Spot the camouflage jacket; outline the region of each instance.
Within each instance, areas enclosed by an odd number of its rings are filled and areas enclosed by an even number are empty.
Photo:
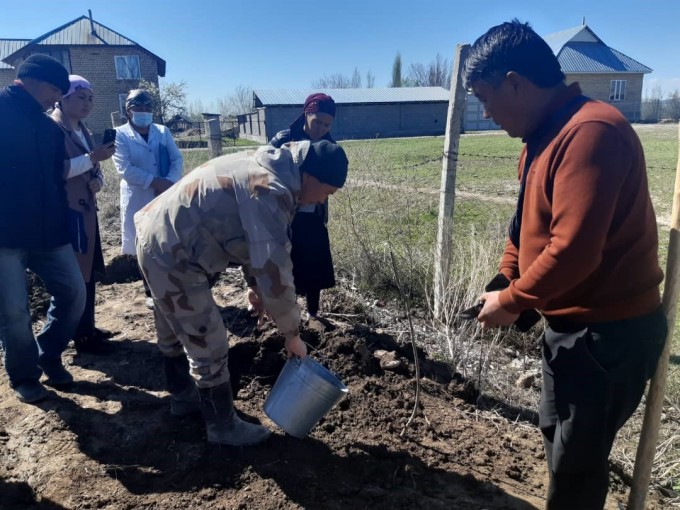
[[[256,279],[265,307],[283,335],[291,335],[299,333],[300,313],[296,300],[290,253],[289,227],[295,212],[301,185],[299,165],[309,147],[309,141],[292,143],[280,149],[267,146],[255,151],[247,151],[210,160],[188,174],[136,214],[137,240],[142,250],[171,272],[178,272],[189,277],[197,272],[211,274],[224,270],[229,265],[241,265],[247,279]]]

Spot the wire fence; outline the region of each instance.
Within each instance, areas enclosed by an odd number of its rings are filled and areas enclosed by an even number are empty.
[[[398,293],[390,258],[394,255],[403,288],[421,320],[427,323],[431,305],[433,270],[443,162],[443,137],[369,140],[342,143],[350,159],[350,176],[344,189],[331,197],[329,228],[336,273],[342,287],[363,296],[385,300],[397,299]],[[474,322],[463,325],[455,322],[452,313],[471,305],[495,272],[505,242],[508,222],[515,209],[518,189],[517,164],[521,143],[506,136],[469,134],[462,136],[457,156],[452,257],[445,307],[448,315],[420,333],[431,342],[429,346],[451,361],[456,370],[477,380],[486,392],[517,408],[536,409],[536,394],[516,387],[514,379],[528,372],[539,370],[537,332],[529,335],[509,334],[500,339],[476,332]],[[670,210],[677,152],[677,127],[672,125],[637,127],[647,157],[650,188],[657,213]],[[107,186],[99,195],[101,235],[110,244],[120,243],[118,211],[118,176],[109,161],[105,163]],[[655,473],[655,482],[668,488],[680,478],[680,413],[677,421],[666,421],[662,430],[666,459]],[[625,472],[630,471],[630,443],[636,439],[635,418],[623,433],[616,455]],[[209,159],[208,151],[184,151],[186,173]],[[676,369],[669,382],[669,396],[672,406],[680,409],[680,373]],[[508,349],[519,354],[513,360],[516,365],[500,367],[498,352]],[[660,229],[660,237],[663,254],[668,229]],[[670,455],[669,445],[676,445],[676,454]]]

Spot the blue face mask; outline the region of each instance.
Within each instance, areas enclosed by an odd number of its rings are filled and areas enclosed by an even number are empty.
[[[152,122],[153,118],[153,114],[150,112],[132,112],[132,121],[134,125],[141,128],[145,128],[149,126]]]

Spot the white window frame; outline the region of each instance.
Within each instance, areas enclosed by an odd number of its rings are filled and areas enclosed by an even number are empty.
[[[121,116],[122,121],[126,118],[125,109],[125,101],[127,97],[128,94],[124,93],[120,94],[118,94],[119,104],[119,112]]]
[[[610,98],[609,96],[611,102],[623,101],[625,100],[627,80],[611,80],[610,83]]]
[[[139,55],[123,55],[121,56],[114,56],[114,60],[116,71],[116,76],[118,80],[141,80],[141,68]]]

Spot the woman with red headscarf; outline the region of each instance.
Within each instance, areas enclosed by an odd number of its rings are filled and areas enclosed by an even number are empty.
[[[299,207],[291,226],[291,233],[293,273],[297,293],[306,297],[307,307],[310,318],[315,318],[318,314],[321,290],[335,286],[335,277],[327,227],[328,215],[328,201],[322,204]],[[336,106],[332,97],[322,93],[316,93],[309,96],[304,103],[303,112],[286,130],[282,130],[273,137],[269,144],[277,148],[291,141],[309,140],[314,141],[322,139],[336,143],[329,133],[336,113]]]

